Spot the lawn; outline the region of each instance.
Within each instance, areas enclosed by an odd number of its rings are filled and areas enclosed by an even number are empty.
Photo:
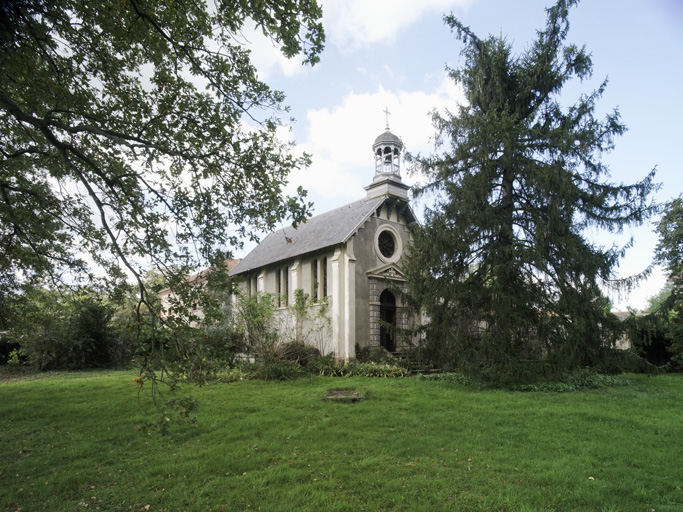
[[[170,436],[148,435],[133,428],[150,417],[138,404],[132,374],[121,372],[56,374],[0,380],[0,511],[211,511],[252,510],[277,511],[441,510],[504,511],[683,511],[683,375],[627,376],[627,385],[589,392],[558,394],[474,390],[455,384],[414,379],[316,378],[287,382],[246,381],[188,389],[202,402],[198,425],[173,428]],[[353,403],[325,401],[328,389],[349,388],[369,398]]]

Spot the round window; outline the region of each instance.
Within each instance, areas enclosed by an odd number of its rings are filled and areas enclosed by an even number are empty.
[[[377,240],[380,253],[386,258],[390,258],[394,255],[396,247],[395,240],[391,232],[389,231],[382,231],[379,235]]]

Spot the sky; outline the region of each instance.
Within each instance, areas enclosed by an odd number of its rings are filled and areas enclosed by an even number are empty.
[[[291,191],[300,185],[307,189],[316,213],[321,213],[366,196],[363,187],[371,183],[374,172],[372,142],[385,129],[387,107],[391,131],[402,138],[408,152],[426,154],[434,152],[434,132],[429,113],[434,110],[454,109],[463,99],[462,91],[446,76],[446,66],[456,68],[462,64],[461,44],[443,22],[443,15],[452,13],[482,39],[489,35],[504,36],[518,55],[535,39],[536,30],[544,28],[549,0],[322,0],[326,47],[319,64],[312,67],[282,57],[270,41],[255,34],[246,35],[252,47],[252,57],[262,79],[272,87],[284,92],[294,123],[282,136],[296,142],[296,150],[312,154],[313,165],[290,176]],[[662,203],[683,194],[683,176],[680,153],[682,135],[683,103],[679,97],[683,80],[683,3],[679,0],[586,0],[570,10],[568,42],[585,46],[592,55],[593,78],[568,84],[562,92],[562,102],[572,103],[582,94],[590,93],[608,78],[607,89],[596,107],[599,118],[617,108],[629,130],[615,141],[615,149],[602,159],[611,168],[611,181],[632,184],[644,178],[652,168],[657,167],[656,181],[662,184],[653,199]],[[586,235],[600,246],[623,245],[633,236],[634,244],[616,270],[618,278],[638,274],[651,264],[658,236],[654,233],[655,217],[640,227],[626,228],[621,236],[589,231]],[[648,299],[659,291],[667,278],[658,266],[646,281],[626,296],[611,295],[615,310],[646,308]],[[403,173],[403,180],[411,185],[417,178]],[[419,218],[423,204],[413,204]]]

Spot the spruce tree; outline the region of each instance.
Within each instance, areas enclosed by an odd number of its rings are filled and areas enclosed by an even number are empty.
[[[514,55],[510,44],[502,36],[481,39],[452,14],[444,20],[463,44],[464,67],[448,70],[451,78],[463,87],[467,101],[453,112],[432,114],[437,134],[437,153],[430,157],[416,157],[420,169],[428,176],[428,184],[418,189],[417,194],[434,193],[433,206],[426,208],[424,224],[417,229],[406,269],[411,291],[409,301],[427,316],[423,341],[433,359],[467,371],[484,372],[506,379],[596,364],[615,335],[614,317],[609,315],[609,303],[601,293],[600,284],[611,280],[623,249],[603,247],[587,239],[586,230],[590,226],[618,234],[626,225],[642,223],[654,210],[647,197],[654,187],[654,171],[634,185],[613,184],[601,156],[613,148],[613,139],[625,131],[617,109],[600,121],[595,114],[596,103],[605,89],[606,81],[566,109],[560,94],[567,81],[591,76],[592,60],[587,50],[565,42],[568,32],[568,9],[578,1],[561,0],[547,10],[547,25],[521,55]]]

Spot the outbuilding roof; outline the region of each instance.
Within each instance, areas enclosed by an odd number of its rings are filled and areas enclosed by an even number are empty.
[[[271,233],[238,264],[230,275],[237,275],[267,265],[346,242],[381,205],[387,199],[387,195],[374,198],[359,200],[322,214],[315,216],[300,224],[295,228],[291,226]]]

